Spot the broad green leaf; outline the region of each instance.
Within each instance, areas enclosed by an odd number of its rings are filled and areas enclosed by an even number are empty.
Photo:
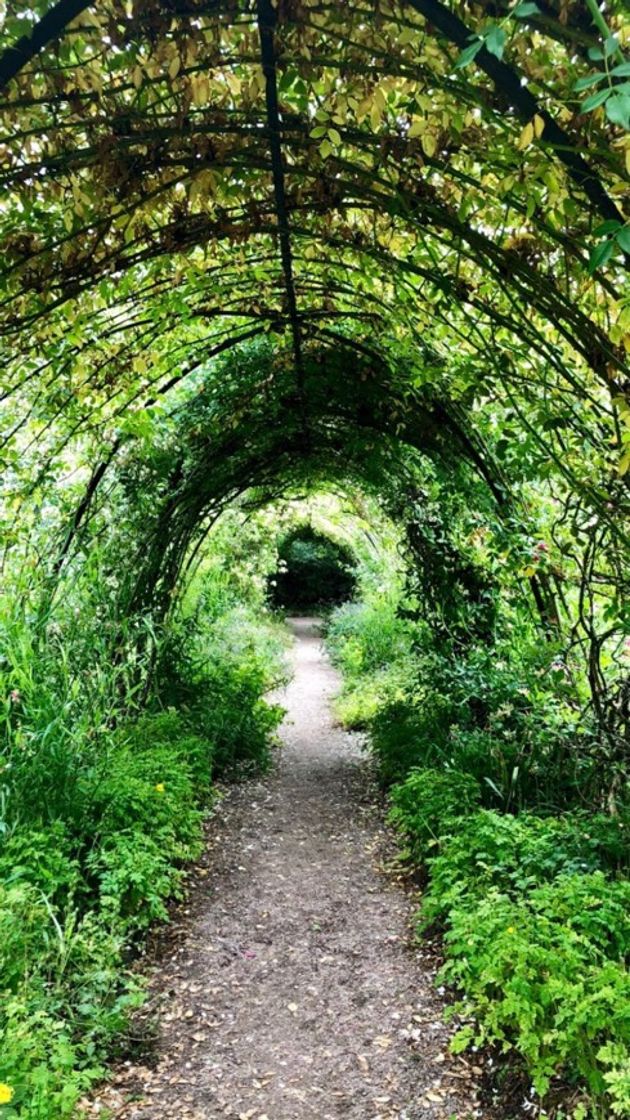
[[[607,88],[592,95],[581,104],[581,112],[589,112],[604,104],[611,94],[611,88]]]
[[[621,222],[618,220],[609,219],[598,225],[593,231],[594,236],[599,237],[615,232],[621,227]]]
[[[523,2],[518,4],[516,8],[512,11],[511,15],[516,18],[520,19],[524,19],[531,15],[541,14],[539,9],[536,3],[531,2],[531,0],[523,0]]]
[[[487,50],[498,58],[502,59],[506,41],[506,33],[499,27],[494,24],[485,35],[485,45]]]
[[[606,116],[610,121],[626,130],[630,130],[630,93],[625,92],[621,93],[614,92],[606,102]]]
[[[589,270],[591,274],[608,262],[614,252],[615,242],[609,239],[600,243],[591,251],[589,259]]]
[[[455,69],[459,69],[464,67],[474,60],[477,55],[484,44],[482,39],[477,39],[462,51],[455,63]]]
[[[599,84],[601,81],[605,80],[607,75],[603,72],[597,72],[582,78],[575,82],[573,88],[577,93],[593,85]]]

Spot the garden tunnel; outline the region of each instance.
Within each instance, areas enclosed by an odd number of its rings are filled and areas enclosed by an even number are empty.
[[[622,4],[612,4],[608,23],[591,4],[449,5],[436,0],[372,0],[350,7],[305,0],[102,0],[60,0],[55,5],[14,3],[2,31],[0,61],[2,169],[0,351],[3,369],[5,554],[21,557],[43,583],[46,612],[61,582],[89,561],[90,543],[114,531],[116,495],[121,495],[130,533],[116,563],[126,569],[120,612],[165,611],[181,571],[221,508],[253,487],[268,497],[305,480],[405,472],[407,451],[440,464],[446,487],[462,493],[462,477],[477,476],[514,544],[520,587],[533,598],[546,634],[562,629],[583,652],[595,701],[617,728],[628,718],[616,661],[622,625],[628,450],[628,231],[622,208],[628,184],[628,92],[624,81]],[[576,89],[598,81],[602,36],[617,66],[597,106],[585,108]],[[527,562],[540,522],[557,535],[556,566]]]
[[[630,226],[630,33],[625,0],[248,0],[5,0],[0,7],[0,906],[0,1110],[30,1120],[68,1120],[103,1068],[138,996],[128,957],[181,888],[182,867],[200,854],[202,823],[217,781],[264,771],[282,712],[268,697],[283,677],[286,633],[264,596],[282,542],[317,510],[335,509],[332,539],[357,551],[357,600],[335,611],[326,640],[344,675],[350,726],[367,730],[371,749],[423,876],[446,835],[452,852],[427,887],[433,918],[452,925],[444,950],[466,995],[464,1047],[476,1017],[497,1049],[513,1048],[550,1117],[627,1114],[627,978],[622,971],[630,702],[628,621],[630,430]],[[490,987],[475,985],[491,960]],[[302,1010],[288,1003],[292,1034]],[[529,1084],[514,1091],[534,1108]]]
[[[352,599],[357,587],[355,558],[350,550],[314,528],[310,522],[294,527],[280,542],[278,551],[279,561],[268,582],[268,593],[270,601],[273,605],[296,614],[308,614],[339,605]]]

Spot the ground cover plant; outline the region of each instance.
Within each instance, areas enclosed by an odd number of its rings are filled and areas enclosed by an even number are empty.
[[[622,1116],[628,1104],[618,917],[624,896],[630,694],[628,683],[629,363],[629,28],[624,0],[472,3],[455,0],[367,0],[343,6],[313,0],[141,0],[15,0],[0,11],[0,458],[1,927],[6,948],[0,1109],[32,1120],[68,1116],[137,997],[122,958],[182,885],[182,866],[195,852],[216,774],[241,777],[268,765],[275,712],[263,696],[278,679],[282,640],[267,599],[282,542],[307,522],[313,495],[323,496],[313,527],[355,560],[353,602],[334,612],[327,627],[331,655],[344,674],[339,717],[367,731],[405,848],[430,875],[424,916],[444,929],[448,980],[461,990],[464,1029],[519,1056],[541,1100],[560,1115]],[[474,852],[487,851],[492,873],[468,870],[456,838],[467,829]],[[606,940],[595,917],[601,909],[611,928]],[[582,978],[571,990],[569,964]]]
[[[220,537],[220,561],[208,554],[168,628],[133,663],[134,686],[129,688],[129,663],[107,671],[101,659],[112,654],[105,641],[88,655],[61,618],[50,655],[32,656],[27,630],[13,614],[3,617],[5,632],[2,809],[0,844],[0,986],[2,990],[0,1081],[6,1088],[3,1115],[45,1120],[74,1115],[78,1100],[103,1070],[103,1059],[124,1045],[129,1016],[142,1000],[142,980],[129,966],[150,924],[167,919],[169,901],[182,897],[187,866],[203,849],[203,818],[212,808],[215,780],[244,776],[268,768],[281,710],[263,697],[283,679],[284,639],[262,605],[262,581],[256,586],[246,568],[238,572],[236,551]],[[233,571],[224,572],[227,556]]]
[[[445,961],[438,978],[454,995],[448,1014],[459,1024],[452,1043],[454,1051],[489,1045],[516,1061],[531,1085],[531,1106],[545,1115],[585,1117],[622,1116],[627,1112],[630,1047],[628,937],[630,813],[624,790],[600,771],[601,747],[592,714],[583,712],[580,683],[555,643],[533,645],[527,624],[520,620],[516,629],[509,602],[494,612],[492,645],[467,632],[454,638],[426,625],[429,612],[421,605],[416,572],[411,572],[412,593],[339,608],[330,619],[327,635],[333,658],[345,674],[338,713],[352,725],[366,727],[377,774],[389,791],[391,823],[399,835],[402,858],[426,878],[418,914],[418,937],[437,932],[444,939]],[[385,674],[400,686],[396,697],[383,690],[382,679]]]

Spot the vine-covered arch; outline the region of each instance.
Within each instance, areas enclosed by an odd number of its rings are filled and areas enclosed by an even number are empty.
[[[461,990],[459,1049],[473,1040],[481,1064],[484,1040],[517,1057],[517,1077],[500,1080],[538,1114],[578,1118],[628,1114],[623,927],[628,885],[618,880],[627,833],[627,763],[630,738],[629,492],[630,464],[630,31],[626,0],[130,0],[0,0],[0,907],[8,951],[0,962],[0,1101],[14,1115],[65,1120],[83,1105],[138,990],[126,977],[131,949],[181,885],[181,866],[201,852],[201,824],[214,782],[268,767],[281,709],[268,699],[285,676],[286,626],[269,607],[284,534],[304,525],[350,547],[357,576],[326,625],[331,656],[344,673],[338,715],[367,734],[410,859],[422,861],[424,920],[446,923],[446,974]],[[325,798],[340,781],[342,810],[352,783],[327,744],[316,784]],[[408,1099],[372,1097],[363,1069],[354,1102],[384,1100],[400,1115],[424,1106],[410,1065]],[[177,1114],[178,1077],[160,1061],[147,1093]],[[293,848],[300,861],[319,822],[310,797]],[[202,1043],[184,1064],[208,1108]],[[300,773],[258,805],[260,820],[302,785]],[[261,834],[256,907],[267,889],[269,845]],[[331,856],[350,835],[336,807],[330,819]],[[218,1097],[253,1112],[224,1076]],[[328,1100],[331,1116],[350,1102],[346,1081]],[[270,921],[285,925],[285,888]],[[263,1083],[250,1099],[264,1115]],[[295,916],[306,913],[297,877]],[[353,1030],[344,1017],[341,1055]]]
[[[77,485],[58,489],[57,546],[44,561],[50,587],[89,540],[92,520],[140,447],[140,458],[196,399],[202,381],[221,404],[224,429],[191,475],[184,499],[185,462],[161,509],[165,518],[188,504],[190,525],[204,523],[211,478],[225,496],[268,480],[273,489],[303,461],[311,471],[341,469],[353,440],[372,426],[380,439],[470,461],[486,482],[505,519],[522,526],[531,522],[529,484],[540,479],[563,524],[574,524],[590,608],[580,599],[578,627],[596,659],[618,625],[627,511],[629,310],[623,284],[630,240],[623,210],[628,183],[628,94],[621,3],[605,19],[593,4],[447,5],[436,0],[368,0],[351,8],[312,0],[60,1],[53,6],[20,3],[3,28],[0,55],[0,149],[2,156],[0,351],[5,369],[3,442],[9,543],[38,515],[43,495],[71,469]],[[265,335],[276,354],[263,390],[255,377],[234,392],[220,355]],[[544,619],[560,624],[547,577],[522,565]],[[173,519],[160,563],[173,556],[167,587],[182,564],[193,529],[178,536]],[[322,353],[344,353],[332,385]],[[240,442],[255,417],[259,428],[244,460]],[[597,553],[604,565],[599,581],[585,580]],[[238,392],[254,393],[246,415]],[[599,88],[594,105],[580,91]],[[615,625],[602,623],[613,602]]]

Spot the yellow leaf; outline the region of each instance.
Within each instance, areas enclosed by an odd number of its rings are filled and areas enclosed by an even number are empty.
[[[209,80],[204,76],[194,76],[191,81],[191,90],[193,103],[197,108],[207,103],[209,99]]]
[[[377,104],[374,104],[371,109],[370,114],[370,124],[373,131],[376,131],[379,127],[381,121],[382,115],[382,111]]]
[[[169,77],[173,80],[177,77],[181,67],[181,59],[179,54],[175,54],[170,63],[168,69],[168,73]]]
[[[533,118],[533,125],[535,137],[538,139],[542,136],[545,126],[545,122],[543,118],[537,113]]]
[[[387,103],[385,94],[381,88],[377,87],[374,91],[373,97],[375,105],[383,112],[384,112]]]
[[[133,70],[132,74],[132,78],[133,84],[136,89],[140,89],[143,81],[143,73],[142,69],[137,65]]]
[[[409,129],[408,134],[409,138],[415,138],[422,135],[425,129],[425,123],[422,119],[414,120]]]
[[[434,156],[437,149],[437,141],[435,136],[432,133],[428,132],[421,137],[421,145],[426,155],[430,158]]]
[[[617,468],[617,472],[620,477],[624,476],[630,467],[630,446],[628,446],[620,460]]]
[[[322,157],[325,159],[332,153],[333,149],[332,145],[326,137],[319,146],[319,150]]]
[[[625,153],[625,164],[628,174],[630,174],[630,148],[628,148]]]
[[[528,122],[523,129],[519,138],[517,145],[518,149],[522,151],[528,147],[532,142],[534,138],[534,126],[532,122]]]

